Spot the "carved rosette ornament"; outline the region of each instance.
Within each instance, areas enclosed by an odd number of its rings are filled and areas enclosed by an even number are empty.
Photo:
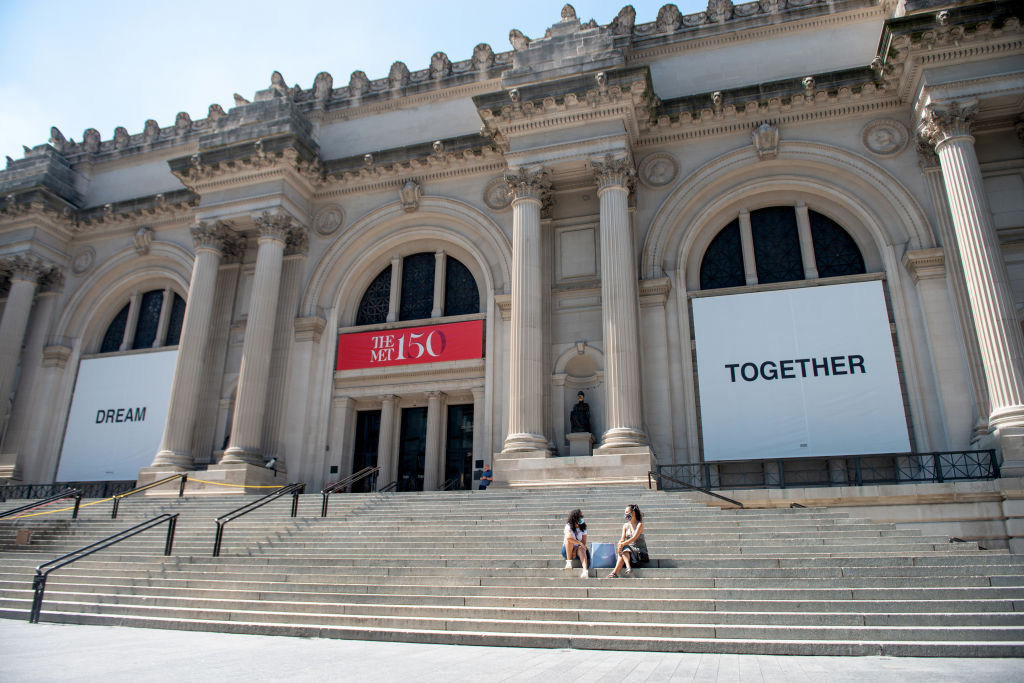
[[[898,120],[886,118],[872,121],[865,126],[862,132],[862,142],[869,151],[879,156],[894,156],[902,152],[906,146],[909,139],[909,134],[906,127]]]
[[[921,138],[928,144],[937,148],[944,143],[959,137],[971,137],[971,131],[976,114],[978,104],[976,100],[968,100],[945,103],[934,103],[927,106],[920,132]]]
[[[613,187],[622,187],[629,191],[631,190],[635,181],[636,172],[631,159],[627,157],[613,157],[609,155],[601,160],[591,160],[590,165],[595,174],[598,184],[598,191]]]
[[[332,234],[340,228],[344,220],[344,213],[340,206],[336,205],[330,205],[320,209],[314,217],[313,226],[315,231],[322,236],[327,236]]]
[[[660,152],[649,155],[640,163],[638,176],[643,184],[649,187],[656,188],[664,187],[671,183],[676,178],[679,168],[678,163],[672,155]]]
[[[508,184],[504,178],[496,178],[489,182],[484,191],[483,196],[483,201],[488,208],[494,211],[501,211],[509,208],[512,200],[512,193]]]

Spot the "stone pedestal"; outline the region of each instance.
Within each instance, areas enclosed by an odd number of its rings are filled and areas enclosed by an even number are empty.
[[[569,443],[569,457],[587,456],[591,456],[594,440],[592,433],[588,432],[575,432],[567,435],[566,437]]]
[[[535,455],[516,453],[512,455],[499,453],[495,454],[493,462],[493,487],[591,486],[614,485],[648,486],[648,472],[653,470],[655,465],[649,449],[645,448],[618,449],[613,453],[603,455],[596,453],[592,456],[551,458],[544,452],[539,452]]]
[[[246,463],[227,463],[211,466],[205,471],[189,472],[189,478],[185,490],[185,495],[230,495],[253,494],[264,495],[272,492],[273,488],[255,488],[260,487],[283,486],[289,483],[285,472],[280,472]],[[181,469],[164,466],[143,468],[140,472],[137,484],[141,486],[167,477]],[[179,482],[176,480],[149,490],[144,495],[165,496],[178,496]]]

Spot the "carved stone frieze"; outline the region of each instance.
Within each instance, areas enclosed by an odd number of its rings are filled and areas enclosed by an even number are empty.
[[[919,134],[924,141],[933,146],[937,146],[951,139],[958,137],[970,136],[978,105],[977,99],[955,101],[929,104],[924,114]]]
[[[635,181],[636,172],[631,158],[627,157],[606,155],[603,159],[594,159],[590,160],[590,166],[594,173],[598,183],[599,190],[611,187],[625,187],[627,191],[631,190]]]
[[[332,204],[319,209],[315,215],[313,221],[313,229],[319,234],[323,236],[327,236],[334,233],[340,228],[344,221],[344,213],[341,207],[335,204]]]
[[[780,130],[777,124],[770,122],[763,122],[753,130],[751,136],[753,145],[761,161],[773,159],[777,156],[780,139]]]
[[[639,178],[644,185],[653,188],[662,188],[673,182],[678,175],[679,167],[677,160],[671,154],[659,152],[647,156],[639,165]]]
[[[884,118],[869,122],[862,130],[862,143],[869,151],[876,155],[885,157],[894,156],[902,152],[905,148],[909,139],[909,133],[905,125],[896,119]]]

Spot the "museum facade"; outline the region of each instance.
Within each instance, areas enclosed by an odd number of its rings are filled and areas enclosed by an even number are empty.
[[[1006,475],[1024,475],[1024,3],[873,0],[710,0],[706,11],[685,16],[668,4],[642,22],[630,6],[605,23],[581,20],[569,4],[542,37],[511,31],[508,52],[482,44],[459,62],[438,51],[421,71],[396,62],[382,79],[356,71],[342,84],[324,71],[305,89],[274,73],[268,88],[195,120],[182,111],[171,126],[148,120],[141,132],[86,130],[77,143],[58,131],[0,172],[0,268],[5,276],[0,325],[1,479],[26,482],[112,480],[205,468],[207,479],[254,485],[287,479],[318,487],[370,466],[399,490],[470,489],[484,464],[493,464],[496,483],[643,480],[654,465],[996,448]],[[582,391],[589,419],[569,417]]]

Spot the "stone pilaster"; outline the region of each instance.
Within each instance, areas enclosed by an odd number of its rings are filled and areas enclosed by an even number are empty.
[[[484,438],[485,400],[486,393],[484,387],[475,387],[472,389],[474,410],[473,417],[473,455],[474,461],[477,459],[483,459],[485,444]]]
[[[601,271],[603,339],[605,349],[606,407],[605,431],[600,450],[643,447],[647,445],[642,419],[640,381],[641,372],[638,343],[638,293],[633,241],[628,211],[628,199],[634,170],[630,159],[607,158],[593,165],[597,177],[600,209]]]
[[[435,253],[434,286],[433,297],[433,305],[431,314],[431,318],[437,318],[442,317],[444,307],[445,291],[446,269],[446,256],[444,250],[438,249]]]
[[[543,384],[544,378],[543,355],[543,318],[541,236],[541,208],[551,185],[544,170],[521,170],[517,173],[509,173],[506,178],[512,194],[513,228],[511,295],[509,410],[508,434],[503,447],[503,454],[549,454],[547,440],[543,432]]]
[[[443,413],[443,399],[445,395],[438,391],[432,391],[427,394],[428,398],[424,472],[423,491],[431,491],[439,489],[443,483],[444,469],[444,450],[441,438]]]
[[[276,313],[285,248],[290,232],[296,229],[290,217],[282,213],[272,214],[265,212],[254,220],[259,233],[257,258],[244,339],[235,410],[230,445],[221,461],[222,464],[241,463],[259,466],[263,464],[263,446],[261,437],[267,401],[268,383]]]
[[[1024,345],[1005,266],[999,246],[970,129],[978,106],[976,100],[945,103],[932,103],[927,108],[921,131],[922,138],[935,147],[941,167],[980,351],[985,372],[990,405],[989,425],[996,430],[1007,468],[1007,474],[1024,476]]]
[[[744,268],[745,284],[749,286],[758,284],[758,279],[752,232],[752,228],[749,209],[741,209],[738,216],[740,230],[741,246]]]
[[[203,366],[211,333],[210,326],[214,304],[214,295],[219,268],[226,244],[235,242],[227,228],[220,224],[201,223],[192,229],[193,244],[196,252],[183,322],[165,426],[160,449],[152,462],[152,467],[191,469],[193,465],[192,445],[202,380]],[[165,294],[164,307],[169,307],[168,298]]]
[[[397,445],[395,437],[398,417],[398,397],[393,395],[387,395],[381,398],[381,415],[377,455],[377,464],[380,469],[378,476],[378,487],[383,487],[397,480]]]
[[[330,446],[330,462],[338,464],[338,472],[334,475],[324,472],[318,473],[328,481],[335,481],[343,478],[353,473],[353,450],[350,443],[351,428],[354,411],[354,400],[348,396],[338,396],[333,399],[331,415]]]
[[[0,271],[8,275],[10,286],[0,325],[0,435],[5,432],[11,404],[12,395],[15,391],[15,379],[34,298],[41,278],[46,276],[54,269],[52,265],[32,255],[13,255],[0,260]],[[10,477],[15,473],[0,471],[0,477]]]
[[[386,318],[386,322],[394,322],[398,320],[400,308],[403,265],[402,257],[393,257],[391,260],[391,272],[389,296],[389,310]]]

